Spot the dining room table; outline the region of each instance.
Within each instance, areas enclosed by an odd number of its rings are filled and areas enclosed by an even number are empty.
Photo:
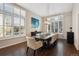
[[[43,43],[43,47],[48,48],[50,46],[50,42],[52,38],[53,34],[49,33],[41,35],[40,34],[35,36],[32,37],[34,37],[36,41],[42,41]]]

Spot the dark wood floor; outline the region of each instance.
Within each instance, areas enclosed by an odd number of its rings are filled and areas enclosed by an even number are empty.
[[[51,46],[51,47],[47,49],[42,49],[44,48],[39,49],[36,54],[38,56],[79,56],[79,51],[76,50],[74,46],[75,45],[69,44],[68,44],[66,40],[60,39],[62,40],[57,40],[56,44],[57,43],[55,46]],[[3,56],[27,56],[26,49],[27,49],[26,42],[25,42],[23,43],[22,43],[9,47],[1,49],[0,50],[0,55]],[[33,54],[33,50],[31,49],[29,49],[28,54],[30,56],[34,55]]]

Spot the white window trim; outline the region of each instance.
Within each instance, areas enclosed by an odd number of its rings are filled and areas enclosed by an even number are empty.
[[[53,21],[54,25],[54,32],[52,32],[51,27],[52,29],[51,25],[52,25],[51,23],[50,26],[50,32],[54,33],[55,33],[55,20],[54,20],[50,22],[52,23]],[[62,34],[63,34],[63,30],[62,31],[61,33],[59,31],[59,21],[62,21],[62,25],[63,23],[63,19],[61,20],[57,20],[58,22],[58,32],[57,33]],[[53,17],[49,17],[48,19],[51,19],[56,16],[51,16]],[[57,16],[61,16],[61,15],[55,15]],[[62,17],[63,16],[65,15],[62,15]],[[63,29],[63,25],[62,28]],[[63,18],[64,18],[65,17],[63,17]],[[47,28],[48,30],[48,27]]]
[[[0,37],[0,40],[8,40],[21,37],[25,37],[27,35],[19,35],[15,36],[11,36],[2,38],[4,37]]]
[[[4,17],[5,13],[8,13],[8,12],[4,12],[4,3],[3,3],[3,11],[1,11],[1,14],[3,14],[3,37],[0,37],[0,40],[12,39],[12,38],[17,38],[17,37],[25,37],[26,36],[26,33],[25,32],[27,31],[25,29],[27,28],[25,26],[26,17],[24,18],[24,34],[22,34],[19,32],[19,35],[14,35],[14,32],[13,31],[15,31],[12,29],[12,32],[10,36],[5,36],[5,34],[4,34],[4,19],[6,19],[4,18],[5,16]],[[14,8],[13,8],[13,13],[12,16],[11,16],[12,18],[11,18],[12,20],[11,21],[12,23],[13,24],[14,21]],[[21,15],[20,15],[20,25],[21,25]],[[21,8],[23,10],[22,8],[19,7],[20,8],[20,14],[21,14]],[[14,5],[13,6],[14,6]],[[12,16],[13,16],[13,17]],[[13,26],[13,25],[12,26]],[[20,29],[20,28],[19,28]]]

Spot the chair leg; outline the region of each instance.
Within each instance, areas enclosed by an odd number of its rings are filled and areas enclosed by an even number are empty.
[[[27,47],[26,55],[27,54],[28,56],[28,51],[29,47]]]
[[[35,57],[36,50],[34,50],[34,55]]]

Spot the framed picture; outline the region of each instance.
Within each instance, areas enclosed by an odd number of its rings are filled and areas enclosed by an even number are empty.
[[[38,28],[39,26],[39,19],[37,19],[33,17],[31,18],[32,24],[32,28]]]

